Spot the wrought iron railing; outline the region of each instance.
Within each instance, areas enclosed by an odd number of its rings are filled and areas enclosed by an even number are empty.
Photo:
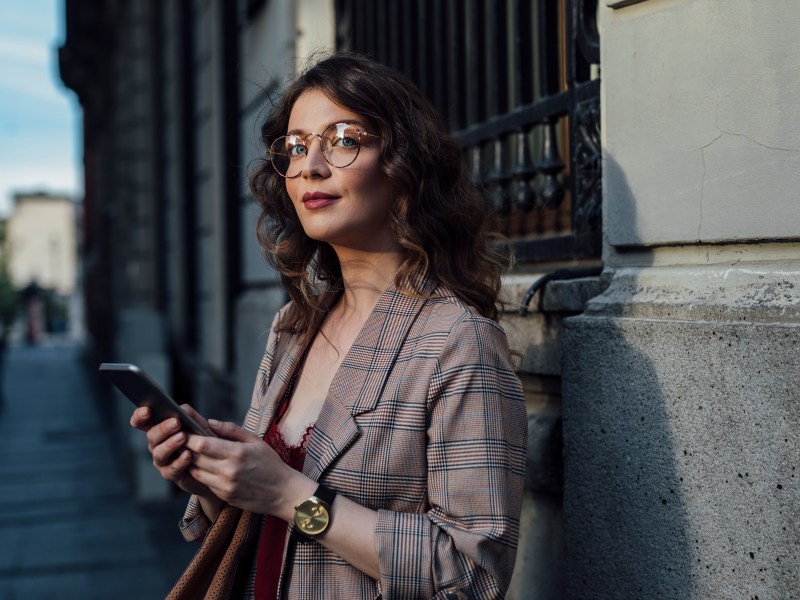
[[[599,43],[596,22],[597,0],[344,0],[336,0],[337,47],[366,53],[408,74],[429,96],[453,132],[462,141],[473,178],[514,245],[518,263],[549,262],[599,257],[601,212],[599,74]]]

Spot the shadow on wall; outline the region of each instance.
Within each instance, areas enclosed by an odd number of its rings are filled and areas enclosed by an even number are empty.
[[[658,349],[658,330],[653,323],[586,314],[565,320],[563,371],[564,494],[566,598],[689,600],[693,554],[682,494],[683,483],[676,466],[683,449],[677,448],[670,430],[669,410],[655,369],[647,354]],[[604,157],[603,170],[607,173],[604,210],[607,219],[613,219],[618,227],[635,228],[636,218],[635,202],[622,169],[609,155]],[[646,352],[632,343],[632,339],[648,346]],[[633,238],[634,230],[624,237]]]
[[[684,483],[676,465],[684,451],[676,447],[669,426],[671,417],[655,371],[647,355],[629,343],[631,338],[656,340],[658,327],[652,323],[584,317],[569,320],[565,340],[571,350],[566,356],[564,386],[565,492],[566,577],[568,598],[629,599],[667,598],[674,600],[691,599],[693,544],[689,534],[682,492]]]

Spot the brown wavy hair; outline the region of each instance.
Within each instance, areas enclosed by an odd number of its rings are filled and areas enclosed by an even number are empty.
[[[482,315],[497,321],[499,310],[500,272],[506,260],[493,244],[484,202],[469,179],[460,145],[447,134],[436,111],[413,83],[397,71],[356,53],[338,52],[318,61],[288,84],[261,128],[261,138],[266,150],[276,138],[285,135],[293,104],[306,91],[318,89],[339,105],[362,116],[370,126],[370,132],[381,137],[379,166],[390,185],[393,200],[391,225],[401,251],[401,265],[394,281],[399,291],[419,296],[418,284],[429,276]],[[335,286],[342,276],[337,256],[329,245],[306,236],[285,187],[285,180],[274,171],[267,157],[256,162],[250,174],[250,190],[262,208],[257,225],[258,239],[270,264],[279,272],[292,303],[277,328],[311,337],[325,294],[320,293]]]

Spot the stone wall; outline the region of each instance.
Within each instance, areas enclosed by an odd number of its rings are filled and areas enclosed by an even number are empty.
[[[743,266],[717,265],[701,268],[619,269],[606,293],[589,303],[587,312],[565,322],[564,391],[566,581],[568,598],[791,598],[800,588],[800,501],[798,448],[800,416],[800,261]]]
[[[797,208],[800,115],[796,109],[800,48],[796,43],[800,12],[793,3],[710,2],[702,0],[605,1],[599,8],[603,85],[604,260],[609,289],[589,302],[584,314],[564,320],[563,385],[565,587],[567,599],[797,598],[800,587],[800,491],[797,480],[800,409],[800,212]]]

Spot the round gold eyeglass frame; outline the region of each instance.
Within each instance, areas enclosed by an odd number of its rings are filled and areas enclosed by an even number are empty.
[[[321,154],[328,164],[336,168],[344,168],[351,165],[359,155],[364,137],[380,138],[381,137],[361,130],[354,124],[344,122],[332,124],[321,133],[312,132],[304,135],[296,134],[291,134],[278,138],[271,143],[269,150],[270,160],[275,171],[284,178],[291,179],[298,177],[302,171],[303,159],[307,154],[311,138],[315,137],[319,138]],[[303,152],[298,155],[293,152],[302,148]]]

